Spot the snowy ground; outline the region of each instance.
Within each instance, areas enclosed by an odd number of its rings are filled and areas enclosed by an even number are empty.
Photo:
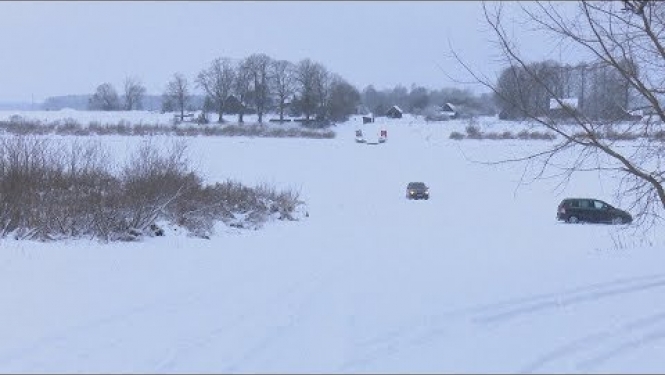
[[[464,130],[465,123],[425,124],[409,118],[392,121],[383,118],[389,141],[381,146],[354,143],[357,120],[335,128],[338,137],[333,140],[197,137],[188,142],[200,172],[212,182],[232,178],[248,184],[264,182],[299,189],[311,216],[300,222],[274,222],[257,231],[238,231],[221,226],[211,240],[195,239],[176,232],[140,243],[101,244],[82,240],[51,244],[0,239],[0,295],[4,299],[0,323],[0,372],[263,373],[467,372],[496,373],[526,372],[661,373],[665,371],[665,301],[665,238],[658,231],[640,236],[634,230],[606,225],[566,225],[555,221],[556,205],[566,196],[593,196],[612,203],[614,181],[593,174],[578,176],[560,193],[547,181],[517,188],[523,170],[518,164],[490,167],[470,162],[465,156],[487,160],[544,146],[543,141],[454,141],[447,138],[451,130]],[[430,201],[407,201],[404,197],[407,182],[423,180],[432,188]],[[120,154],[142,139],[115,137],[104,138]]]

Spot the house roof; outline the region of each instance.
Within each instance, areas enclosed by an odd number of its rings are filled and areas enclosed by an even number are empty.
[[[393,105],[389,110],[395,109],[396,110],[400,112],[398,113],[403,113],[403,112],[397,105]]]
[[[456,108],[453,104],[449,103],[443,103],[445,104],[441,106],[443,112],[456,112]]]
[[[559,100],[563,103],[562,104],[570,108],[577,109],[578,107],[578,98],[562,98]],[[562,107],[556,99],[550,99],[550,102],[549,109],[553,110],[556,109],[561,109]]]

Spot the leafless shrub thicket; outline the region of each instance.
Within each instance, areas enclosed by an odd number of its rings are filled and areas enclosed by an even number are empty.
[[[465,129],[466,135],[456,131],[451,132],[449,138],[454,140],[471,139],[482,140],[480,139],[499,140],[553,140],[558,137],[550,132],[521,130],[516,134],[510,131],[506,130],[502,132],[483,132],[476,126],[470,125]],[[580,131],[571,134],[570,137],[578,141],[587,141],[591,139],[599,140],[618,141],[634,141],[642,139],[654,142],[665,142],[665,131],[651,132],[650,134],[628,131],[619,131],[612,128],[602,130],[598,129],[590,132]]]
[[[97,238],[107,241],[136,240],[146,235],[159,235],[164,233],[155,224],[161,220],[184,226],[194,235],[205,237],[211,234],[215,222],[220,221],[240,227],[256,228],[272,216],[282,220],[293,220],[295,210],[302,204],[296,191],[280,191],[264,185],[252,188],[230,181],[205,186],[201,178],[189,168],[185,144],[180,141],[165,151],[149,143],[142,146],[130,157],[127,163],[119,168],[112,165],[108,156],[99,143],[60,143],[32,136],[0,138],[0,238],[10,236],[19,239],[54,240],[65,238]]]
[[[495,132],[483,132],[477,125],[471,124],[465,127],[466,135],[456,131],[451,132],[449,138],[456,140],[468,139],[481,140],[485,139],[494,140],[512,140],[516,139],[521,140],[552,140],[556,138],[555,135],[547,132],[523,130],[514,135],[511,131]]]
[[[68,119],[46,123],[34,120],[26,120],[18,116],[14,116],[7,121],[0,121],[0,132],[15,135],[45,135],[49,134],[82,136],[93,135],[132,135],[136,136],[153,135],[202,136],[241,136],[283,138],[299,138],[330,139],[335,138],[335,132],[331,130],[296,128],[273,128],[258,124],[215,126],[200,126],[182,127],[175,125],[142,124],[134,125],[126,121],[122,120],[115,124],[102,124],[98,122],[90,122],[86,128],[73,119]]]

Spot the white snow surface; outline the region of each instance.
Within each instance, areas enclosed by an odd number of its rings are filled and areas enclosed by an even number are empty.
[[[547,146],[546,141],[455,141],[447,138],[452,130],[463,130],[466,122],[425,123],[408,116],[400,120],[377,119],[388,131],[388,143],[370,146],[354,142],[360,117],[335,127],[336,139],[279,139],[232,137],[197,137],[188,139],[191,156],[209,183],[232,179],[251,185],[263,182],[300,191],[310,217],[294,222],[275,221],[254,232],[219,226],[210,240],[189,237],[176,228],[167,228],[167,235],[135,243],[102,243],[86,240],[47,243],[0,239],[0,373],[428,373],[665,373],[665,243],[661,228],[645,234],[631,227],[556,222],[556,205],[567,196],[591,196],[612,203],[616,181],[594,173],[578,175],[560,192],[550,180],[519,187],[523,164],[489,166],[476,163],[469,159],[491,160]],[[407,201],[404,196],[408,181],[423,181],[430,186],[430,201]],[[97,137],[121,155],[142,137]]]

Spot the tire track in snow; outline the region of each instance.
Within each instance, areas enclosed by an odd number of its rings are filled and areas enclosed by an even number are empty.
[[[273,315],[277,306],[284,304],[288,305],[290,300],[299,300],[303,290],[307,290],[309,285],[313,283],[315,285],[314,290],[306,294],[304,301],[310,301],[320,289],[322,284],[322,276],[314,277],[308,276],[294,283],[284,292],[276,295],[266,301],[253,305],[226,322],[222,325],[213,328],[204,334],[188,339],[172,350],[170,354],[157,365],[154,372],[159,373],[173,372],[180,363],[185,360],[192,354],[212,345],[222,339],[238,332],[238,326],[254,318],[259,318],[265,315]],[[234,372],[233,368],[237,367],[249,360],[253,355],[269,346],[276,336],[277,331],[282,331],[286,328],[291,327],[297,323],[290,321],[287,327],[277,327],[267,334],[256,346],[245,353],[239,361],[222,372],[227,373]],[[297,306],[295,310],[301,312],[302,308]],[[257,319],[262,322],[267,319]],[[301,317],[300,313],[295,317]]]
[[[270,328],[268,332],[264,333],[258,343],[257,343],[243,353],[239,359],[229,366],[222,370],[223,373],[234,373],[243,372],[238,368],[243,366],[275,344],[287,334],[292,333],[292,329],[303,321],[307,312],[313,308],[313,302],[317,296],[321,296],[320,290],[328,283],[320,280],[318,280],[314,283],[314,287],[306,293],[303,297],[297,300],[294,307],[290,309],[294,313],[290,314],[287,324],[277,326]]]
[[[654,314],[631,321],[615,329],[605,330],[581,337],[557,348],[539,357],[522,368],[519,373],[532,373],[551,363],[577,356],[585,352],[601,349],[599,353],[591,355],[587,354],[584,359],[577,362],[577,369],[584,371],[589,371],[611,359],[629,351],[634,350],[648,343],[665,339],[665,312]],[[620,342],[613,344],[608,344],[612,340]],[[604,346],[609,349],[602,350]]]
[[[626,341],[600,354],[580,362],[577,363],[577,368],[584,371],[589,371],[611,359],[613,359],[630,351],[636,350],[648,344],[659,341],[665,340],[665,328],[657,331],[650,332],[643,335],[642,336],[632,340]]]
[[[199,297],[191,293],[186,293],[182,299],[175,299],[179,302],[172,302],[174,297],[169,297],[167,303],[162,299],[133,307],[128,309],[124,309],[118,312],[80,324],[75,325],[56,333],[41,337],[30,344],[19,348],[11,349],[4,353],[0,354],[0,368],[4,368],[8,365],[17,360],[25,358],[39,352],[45,348],[51,347],[75,340],[97,329],[127,321],[141,315],[162,311],[166,308],[174,308],[186,306],[188,302]],[[78,355],[91,355],[90,351]],[[103,350],[102,347],[97,350]]]
[[[453,326],[464,324],[473,326],[504,323],[520,317],[585,303],[589,303],[607,298],[649,291],[665,287],[665,273],[617,279],[607,282],[597,283],[555,292],[533,295],[443,312],[432,317],[426,317],[407,323],[360,344],[358,350],[361,354],[347,360],[338,370],[342,372],[354,371],[359,366],[367,365],[388,355],[394,354],[405,348],[422,345],[444,337]],[[580,366],[592,367],[604,359],[600,358],[595,361],[585,362]],[[593,335],[586,340],[592,341],[596,336]],[[649,336],[650,341],[658,338]],[[572,343],[571,347],[582,344]],[[580,342],[586,343],[585,339]]]
[[[651,289],[660,288],[665,287],[665,279],[650,282],[621,286],[594,291],[587,291],[579,293],[573,293],[570,295],[563,294],[553,298],[534,303],[514,307],[510,306],[504,311],[483,315],[474,319],[475,322],[482,323],[491,323],[502,322],[519,317],[526,314],[538,313],[545,310],[560,308],[588,302],[593,302],[605,298],[645,291]]]
[[[631,284],[656,282],[665,281],[665,273],[654,274],[636,277],[622,278],[600,283],[596,283],[578,287],[566,289],[558,292],[551,292],[504,300],[499,302],[487,304],[456,310],[442,314],[440,317],[448,317],[452,315],[465,315],[479,313],[488,313],[488,316],[502,309],[512,309],[533,303],[545,301],[559,301],[563,299],[567,296],[591,292],[597,292],[604,289],[610,290],[617,287],[624,288]]]

